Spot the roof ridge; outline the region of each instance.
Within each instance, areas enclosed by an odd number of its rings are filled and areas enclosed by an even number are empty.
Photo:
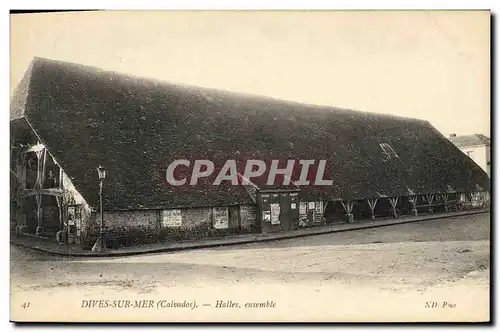
[[[14,89],[10,98],[10,120],[14,120],[22,118],[24,116],[25,106],[29,93],[30,89],[30,85],[33,68],[35,61],[35,57],[30,63],[24,74],[22,78]]]
[[[409,121],[426,122],[426,120],[404,116],[385,113],[379,113],[366,111],[362,110],[345,108],[322,104],[318,104],[296,101],[269,96],[231,90],[227,90],[222,88],[205,87],[162,79],[150,77],[129,73],[107,69],[101,67],[60,60],[55,60],[37,56],[33,58],[30,66],[33,66],[33,63],[49,63],[68,66],[90,73],[91,72],[111,75],[128,80],[132,79],[136,81],[144,80],[150,82],[155,82],[162,85],[178,88],[190,93],[194,90],[199,93],[215,93],[237,98],[258,100],[311,108],[312,109],[317,109],[341,112],[348,112],[364,116],[370,116],[382,118],[389,118]]]

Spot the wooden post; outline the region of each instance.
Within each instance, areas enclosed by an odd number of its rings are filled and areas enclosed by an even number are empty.
[[[457,210],[460,211],[463,209],[463,205],[465,204],[465,193],[459,192],[458,195]]]
[[[390,197],[389,199],[392,209],[394,218],[396,218],[398,217],[396,207],[399,200],[399,197]]]
[[[426,196],[428,204],[429,204],[429,213],[433,213],[433,209],[432,206],[431,206],[434,200],[435,195],[433,194],[427,194]]]
[[[414,216],[418,216],[418,211],[416,207],[418,199],[418,196],[416,195],[412,195],[408,196],[409,201],[412,207],[412,215]]]
[[[378,198],[373,198],[371,199],[367,199],[368,204],[371,210],[371,219],[374,220],[376,219],[375,216],[374,210],[378,201]]]
[[[63,171],[61,167],[59,167],[59,174],[58,185],[59,189],[64,189],[63,178]]]
[[[37,209],[37,220],[36,235],[39,235],[42,231],[43,233],[43,216],[42,201],[42,197],[44,197],[40,194],[36,194],[35,197],[36,197]]]
[[[63,230],[64,224],[63,225],[62,212],[62,196],[55,196],[58,208],[59,216],[59,230]]]
[[[40,189],[43,189],[45,185],[46,168],[47,156],[47,149],[43,149],[42,155],[42,159],[41,176],[40,181],[41,181],[40,185]]]
[[[446,193],[442,193],[441,196],[442,199],[445,207],[445,212],[448,212],[448,194]]]
[[[19,184],[16,193],[16,202],[18,209],[18,214],[16,217],[16,231],[22,233],[26,232],[27,226],[26,221],[26,217],[24,211],[24,206],[25,200],[24,195],[24,191],[26,187],[26,161],[24,153],[20,153],[18,157],[17,170]]]
[[[37,209],[37,222],[36,235],[39,235],[44,230],[43,219],[43,211],[42,202],[43,194],[40,193],[43,188],[44,181],[45,175],[45,165],[46,161],[47,153],[46,149],[42,149],[36,152],[37,158],[37,180],[35,186],[35,190],[37,191],[36,195]]]
[[[353,201],[348,200],[346,201],[341,201],[341,203],[345,210],[347,214],[348,220],[349,223],[353,223],[354,221],[352,213],[351,214],[353,207]]]
[[[58,207],[59,217],[59,230],[56,234],[56,238],[57,242],[63,242],[64,235],[64,224],[63,219],[62,208],[63,196],[56,195],[56,198],[55,196]]]
[[[325,201],[327,202],[324,204],[323,212],[323,216],[326,212],[326,210],[329,203],[329,201]]]
[[[484,205],[486,206],[490,206],[491,202],[490,201],[490,195],[489,191],[484,191],[483,193]]]
[[[213,232],[215,219],[214,221],[214,206],[211,206],[210,211],[211,211],[210,214],[211,221],[209,231],[209,235],[210,237]],[[263,229],[262,213],[260,208],[259,210],[260,212],[260,218],[259,218],[261,221],[261,229]]]
[[[483,208],[488,205],[489,198],[488,197],[488,192],[486,191],[481,191],[480,193],[481,207],[483,207]]]
[[[43,154],[43,150],[41,150],[36,152],[37,160],[37,173],[35,185],[35,190],[41,190],[42,188],[42,176],[43,172],[42,170],[43,164],[42,166],[43,160],[42,162]]]

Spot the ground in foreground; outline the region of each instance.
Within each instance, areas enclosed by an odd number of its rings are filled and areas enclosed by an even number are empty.
[[[11,307],[12,319],[84,321],[141,321],[145,320],[160,321],[268,321],[484,321],[489,319],[489,230],[490,214],[468,216],[278,241],[213,249],[106,259],[71,259],[48,256],[11,246]],[[111,308],[87,307],[91,300],[107,300],[110,307],[114,300],[151,301],[155,308]],[[197,309],[162,307],[172,301],[181,303],[185,300],[190,303],[196,302]],[[245,304],[250,302],[274,303],[275,307],[261,308],[246,308]],[[227,304],[237,304],[232,308],[217,308],[217,302]]]

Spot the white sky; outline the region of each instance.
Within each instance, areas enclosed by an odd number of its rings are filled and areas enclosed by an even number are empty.
[[[428,120],[446,136],[453,132],[459,134],[482,133],[490,137],[490,12],[273,12],[129,12],[99,12],[11,15],[11,91],[16,87],[33,56],[38,56],[90,65],[112,70],[176,82],[263,95],[302,102],[412,117]]]

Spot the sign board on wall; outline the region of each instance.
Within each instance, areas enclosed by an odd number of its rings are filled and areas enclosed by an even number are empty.
[[[300,202],[299,205],[299,214],[303,215],[307,214],[307,203],[305,202]]]
[[[280,224],[279,216],[280,214],[280,207],[279,203],[272,203],[271,206],[271,224]]]
[[[162,225],[165,227],[180,227],[182,224],[182,219],[181,210],[179,209],[176,209],[172,210],[163,210],[162,213]]]
[[[316,204],[315,208],[315,212],[318,213],[322,214],[323,212],[323,201],[317,201]]]
[[[228,229],[228,208],[226,207],[214,207],[213,210],[214,224],[214,228],[219,229]]]
[[[270,222],[271,220],[271,212],[269,211],[263,211],[262,218],[264,222]]]
[[[321,201],[317,201],[315,205],[315,208],[313,216],[313,220],[315,223],[319,223],[323,221],[323,202]]]
[[[246,224],[250,225],[254,225],[255,224],[256,216],[256,209],[254,206],[246,205],[241,205],[240,207],[240,211],[242,226],[243,226],[245,220],[246,220]]]

